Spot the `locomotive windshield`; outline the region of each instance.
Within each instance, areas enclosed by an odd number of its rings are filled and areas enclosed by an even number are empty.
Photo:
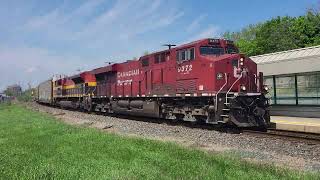
[[[228,46],[226,49],[226,53],[229,54],[235,54],[239,53],[239,50],[233,46]]]
[[[203,46],[201,47],[200,48],[200,54],[203,55],[217,55],[215,56],[223,55],[225,52],[223,48],[221,47],[207,46]]]
[[[225,49],[221,47],[213,46],[204,46],[200,47],[200,54],[203,55],[212,55],[219,56],[225,54],[235,54],[239,53],[238,49],[236,47],[232,46],[227,46]]]

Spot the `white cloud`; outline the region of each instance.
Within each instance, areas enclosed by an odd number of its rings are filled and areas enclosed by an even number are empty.
[[[151,2],[143,0],[135,1],[133,0],[129,1],[117,0],[113,4],[104,2],[103,0],[91,0],[82,4],[77,8],[68,12],[65,11],[63,7],[59,7],[46,14],[32,18],[22,27],[31,31],[35,31],[39,32],[39,36],[45,35],[45,38],[59,39],[62,41],[85,41],[89,44],[97,46],[101,46],[102,42],[109,41],[107,42],[114,41],[115,42],[134,37],[139,34],[166,27],[174,23],[184,15],[184,12],[180,9],[173,6],[167,6],[167,4],[171,2],[167,0],[156,0]],[[106,6],[105,10],[99,13],[95,12],[96,8],[100,6]]]
[[[211,25],[209,26],[205,29],[199,32],[195,33],[195,35],[189,39],[188,39],[187,43],[188,42],[196,40],[205,38],[209,38],[220,37],[219,30],[219,28],[215,26]]]
[[[203,14],[193,20],[187,28],[186,27],[187,32],[191,32],[195,30],[200,26],[200,22],[204,20],[207,16],[206,14]]]
[[[167,0],[156,0],[152,1],[144,0],[133,0],[129,1],[117,0],[113,3],[103,0],[89,0],[75,6],[69,7],[67,2],[42,15],[34,15],[28,19],[25,24],[19,24],[20,34],[12,34],[12,36],[22,37],[20,42],[9,48],[0,42],[0,86],[20,82],[31,82],[35,84],[52,76],[59,73],[72,74],[76,73],[78,69],[84,70],[103,65],[105,61],[119,62],[132,57],[139,57],[146,50],[150,51],[154,49],[159,49],[164,42],[173,39],[177,40],[181,37],[175,38],[169,37],[182,30],[176,27],[178,23],[179,27],[183,21],[180,21],[185,14],[182,7],[177,6],[174,2]],[[218,28],[212,25],[201,31],[196,32],[206,15],[200,15],[191,22],[185,31],[179,34],[183,37],[193,35],[187,42],[201,38],[208,37],[217,36],[218,32]],[[23,41],[29,40],[28,44]]]
[[[70,15],[65,18],[71,20],[79,16],[84,16],[89,15],[95,10],[97,6],[101,5],[104,1],[105,0],[88,0],[88,1],[80,5],[79,8],[78,8],[72,12],[71,11]]]
[[[37,67],[32,66],[32,67],[27,68],[26,71],[28,73],[32,73],[37,70]]]
[[[89,16],[94,12],[96,8],[104,2],[103,0],[89,0],[82,4],[81,4],[76,8],[70,11],[65,10],[66,3],[64,3],[60,6],[54,9],[46,14],[33,17],[29,19],[25,25],[23,25],[21,29],[31,32],[33,31],[39,33],[39,37],[43,34],[49,37],[57,38],[55,37],[61,38],[61,40],[66,40],[71,39],[72,35],[74,35],[74,31],[76,31],[78,27],[81,27],[83,23],[83,19],[87,18]]]
[[[52,23],[58,20],[60,15],[59,13],[59,9],[56,9],[51,12],[47,14],[42,16],[36,17],[27,22],[27,23],[24,27],[28,28],[29,29],[34,30],[48,27]]]
[[[58,74],[62,73],[70,75],[76,73],[76,69],[80,67],[83,69],[87,69],[92,68],[90,64],[84,64],[85,60],[80,57],[68,56],[60,56],[52,53],[45,49],[24,47],[14,48],[5,48],[1,47],[0,50],[0,60],[1,64],[0,68],[1,86],[17,83],[24,83],[25,86],[27,82],[31,82],[34,85],[53,76],[54,74]]]

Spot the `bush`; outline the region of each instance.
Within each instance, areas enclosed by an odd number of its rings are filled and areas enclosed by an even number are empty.
[[[29,90],[25,90],[25,91],[21,93],[22,94],[17,97],[18,101],[25,102],[29,102],[33,100],[32,91],[32,89],[27,89]]]

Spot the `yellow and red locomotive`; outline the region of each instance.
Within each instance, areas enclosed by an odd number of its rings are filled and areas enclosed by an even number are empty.
[[[270,123],[269,106],[268,100],[265,96],[266,90],[263,84],[263,74],[257,72],[257,65],[249,58],[239,52],[232,41],[221,39],[203,39],[173,48],[166,50],[149,54],[141,57],[137,60],[130,60],[122,63],[118,63],[99,68],[76,75],[52,80],[52,95],[50,103],[59,106],[91,111],[161,118],[196,122],[200,121],[211,124],[230,124],[239,127],[268,127]]]

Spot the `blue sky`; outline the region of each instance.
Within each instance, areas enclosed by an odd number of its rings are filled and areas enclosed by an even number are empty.
[[[204,0],[105,0],[52,0],[48,1],[38,0],[1,0],[0,7],[0,90],[13,83],[19,83],[25,87],[28,82],[34,85],[39,82],[47,79],[53,75],[63,73],[68,75],[76,73],[77,69],[85,70],[104,65],[105,61],[119,62],[141,56],[146,50],[150,52],[163,49],[161,44],[168,43],[174,43],[178,44],[206,37],[219,37],[224,31],[236,31],[248,25],[264,21],[276,16],[296,16],[303,15],[307,9],[320,5],[319,0],[254,0],[232,0],[226,1]]]

